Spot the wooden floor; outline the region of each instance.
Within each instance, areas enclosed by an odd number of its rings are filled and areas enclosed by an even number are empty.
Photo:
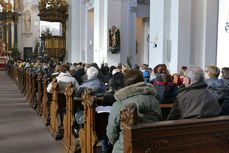
[[[61,142],[53,139],[39,117],[26,101],[22,94],[19,91],[11,78],[7,75],[6,71],[0,71],[0,153],[63,153],[63,150],[61,146]]]

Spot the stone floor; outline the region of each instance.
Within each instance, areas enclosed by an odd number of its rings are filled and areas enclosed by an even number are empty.
[[[29,104],[23,96],[19,91],[16,86],[12,79],[7,75],[6,71],[0,71],[0,153],[62,153],[64,152],[61,146],[61,141],[57,141],[51,137],[46,127],[43,123],[40,118],[30,106]]]

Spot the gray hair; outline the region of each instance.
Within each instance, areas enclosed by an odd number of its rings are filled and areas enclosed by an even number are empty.
[[[98,76],[99,72],[95,67],[90,67],[87,69],[87,73],[88,79],[96,78]]]
[[[189,77],[191,81],[191,83],[200,82],[198,81],[203,81],[204,79],[204,75],[203,71],[200,67],[196,66],[189,66],[187,70],[185,72],[185,76]]]

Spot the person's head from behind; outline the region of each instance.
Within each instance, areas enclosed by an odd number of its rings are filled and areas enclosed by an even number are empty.
[[[122,67],[122,72],[126,70],[130,70],[130,69],[129,65],[125,64],[123,64]]]
[[[219,78],[218,77],[220,73],[220,69],[218,67],[214,66],[207,66],[205,67],[205,71],[204,75],[205,79],[215,78]]]
[[[124,78],[125,76],[125,86],[127,86],[141,82],[144,82],[144,78],[142,72],[138,70],[129,70],[125,73]]]
[[[169,71],[167,70],[167,66],[164,64],[161,64],[157,65],[154,69],[155,74],[157,74],[163,75],[163,81],[166,85],[169,81],[170,79]]]
[[[204,80],[204,76],[203,71],[200,67],[195,66],[191,66],[185,71],[184,76],[184,81],[185,87],[187,87],[195,83],[200,82]]]
[[[223,67],[221,72],[222,74],[221,78],[222,77],[224,79],[229,79],[229,67]]]
[[[182,66],[181,69],[180,74],[178,75],[183,76],[184,76],[184,72],[188,69],[187,68],[186,66]]]
[[[59,73],[61,69],[61,65],[56,65],[55,69],[54,73],[55,72]]]
[[[118,72],[114,74],[111,78],[110,86],[113,91],[116,91],[124,87],[125,79],[123,73],[119,72]]]
[[[140,68],[141,72],[143,70],[147,70],[147,65],[145,64],[141,64]]]
[[[115,69],[113,69],[112,74],[113,75],[118,72],[121,72],[121,70],[117,68]]]
[[[61,65],[60,68],[60,72],[65,73],[66,73],[67,69],[64,65]]]
[[[87,70],[87,74],[86,75],[88,80],[95,78],[97,78],[97,77],[99,73],[99,72],[96,68],[92,66],[93,67],[89,67]]]

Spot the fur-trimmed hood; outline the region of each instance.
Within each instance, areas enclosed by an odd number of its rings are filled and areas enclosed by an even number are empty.
[[[139,83],[137,83],[123,88],[117,91],[114,95],[115,99],[118,100],[122,100],[127,98],[130,97],[137,95],[152,95],[156,96],[156,91],[152,84],[141,82]]]

